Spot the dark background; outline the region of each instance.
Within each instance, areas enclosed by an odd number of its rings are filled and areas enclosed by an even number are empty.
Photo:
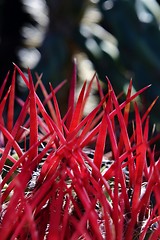
[[[105,83],[105,76],[108,76],[117,94],[124,90],[130,79],[133,78],[133,83],[136,90],[152,83],[152,87],[145,93],[141,99],[141,105],[147,107],[159,95],[160,89],[160,32],[159,28],[160,18],[160,1],[156,0],[143,1],[141,0],[91,0],[45,0],[14,0],[6,1],[0,0],[0,82],[2,83],[8,70],[13,70],[13,61],[24,71],[27,71],[28,66],[33,72],[43,73],[43,80],[48,90],[48,82],[50,82],[55,86],[67,77],[68,83],[59,95],[59,99],[62,111],[66,101],[73,64],[73,58],[76,57],[78,62],[78,79],[82,79],[86,72],[89,65],[93,72],[96,71],[101,81]],[[160,103],[158,102],[152,113],[152,123],[157,122],[157,128],[159,128],[160,111],[159,110]],[[24,96],[25,88],[20,79],[17,80],[17,95]],[[79,69],[83,62],[84,69]],[[104,91],[107,85],[104,84]]]

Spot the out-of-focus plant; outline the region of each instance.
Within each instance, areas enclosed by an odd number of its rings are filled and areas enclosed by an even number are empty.
[[[104,95],[98,79],[95,75],[89,84],[84,83],[77,100],[75,100],[76,76],[76,71],[74,67],[69,97],[68,110],[62,119],[56,96],[57,92],[64,82],[54,89],[50,83],[50,94],[46,91],[40,76],[37,75],[37,81],[34,87],[30,70],[27,77],[16,65],[11,85],[3,99],[2,94],[7,82],[7,76],[0,90],[0,167],[1,174],[0,217],[0,235],[2,240],[13,239],[88,239],[107,239],[111,240],[118,239],[158,239],[160,235],[160,214],[159,193],[160,183],[159,170],[160,164],[159,155],[156,151],[155,145],[159,136],[150,139],[149,132],[149,114],[156,100],[152,103],[143,116],[140,115],[135,99],[150,86],[142,89],[132,95],[132,82],[130,82],[125,100],[120,102],[115,93],[109,80],[105,80],[109,91]],[[15,124],[14,119],[15,86],[17,71],[20,75],[29,91],[27,98],[24,101],[18,98],[16,99],[22,108]],[[96,106],[85,118],[83,112],[94,81],[97,85],[100,101]],[[130,121],[129,115],[131,103],[133,103],[135,117]],[[40,88],[45,98],[42,104],[36,92]],[[8,107],[7,116],[4,111],[6,103]]]
[[[0,63],[1,81],[3,80],[7,70],[10,68],[11,61],[15,62],[25,70],[29,67],[40,74],[44,74],[43,82],[48,89],[48,81],[52,82],[53,86],[57,86],[59,82],[63,81],[66,76],[68,79],[71,74],[72,58],[76,55],[79,61],[85,58],[96,72],[101,80],[105,82],[104,77],[107,71],[108,76],[112,81],[113,86],[116,92],[121,92],[129,82],[130,78],[133,78],[133,86],[138,89],[151,83],[154,85],[153,90],[143,95],[145,104],[147,104],[148,100],[153,101],[156,96],[159,95],[160,63],[160,50],[159,43],[160,39],[159,22],[160,10],[159,1],[155,0],[146,1],[142,0],[85,0],[81,1],[77,0],[68,1],[62,0],[16,0],[12,3],[3,0],[0,6],[0,15],[1,19],[0,26],[0,34],[1,38],[0,47],[0,54],[1,58]],[[69,82],[64,92],[60,96],[62,104],[67,101],[65,96],[68,92],[69,86]],[[158,111],[153,111],[154,121],[158,121]],[[86,72],[87,63],[81,72]]]

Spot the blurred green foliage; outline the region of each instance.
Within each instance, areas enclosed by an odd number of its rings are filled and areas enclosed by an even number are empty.
[[[72,68],[72,61],[76,54],[83,53],[87,59],[91,62],[100,79],[104,82],[106,74],[109,77],[116,92],[121,92],[132,77],[135,88],[138,89],[151,83],[152,85],[151,89],[146,92],[144,104],[149,104],[159,95],[160,77],[160,32],[159,28],[160,20],[160,1],[152,0],[74,0],[67,1],[65,0],[22,0],[8,1],[0,0],[0,16],[1,20],[0,27],[0,35],[1,39],[0,44],[0,62],[1,82],[10,66],[12,61],[16,62],[24,71],[28,67],[40,74],[42,71],[45,84],[48,87],[48,82],[52,82],[53,87],[66,78],[70,79]],[[159,122],[160,117],[159,111],[155,108],[153,121]],[[61,97],[65,101],[64,95],[69,87],[69,83]]]

